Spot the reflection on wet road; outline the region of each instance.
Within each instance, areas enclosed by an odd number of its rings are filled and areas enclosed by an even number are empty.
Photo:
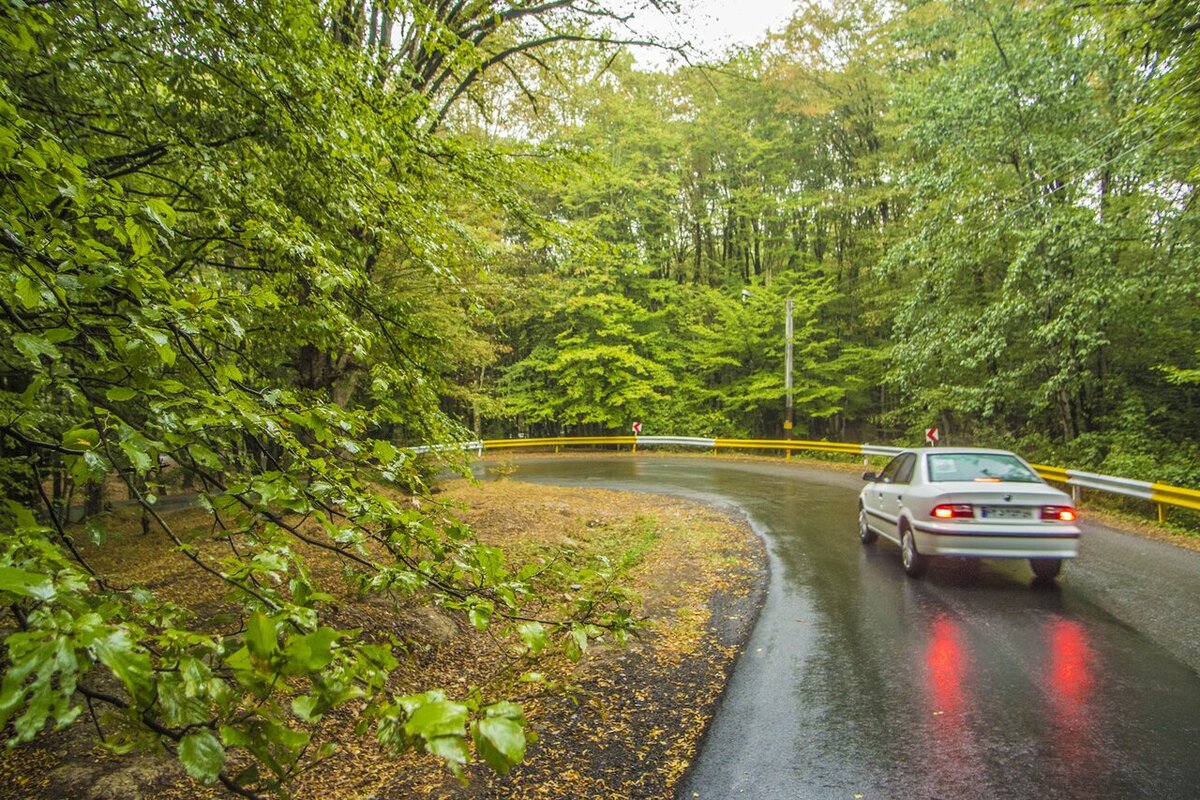
[[[783,466],[690,458],[623,458],[518,461],[514,479],[676,494],[702,499],[746,515],[769,546],[773,576],[765,606],[680,798],[973,798],[1200,798],[1200,675],[1157,635],[1147,635],[1126,596],[1118,618],[1101,599],[1105,593],[1085,560],[1104,558],[1100,532],[1092,532],[1097,553],[1090,551],[1086,534],[1082,560],[1067,564],[1057,587],[1034,588],[1027,562],[935,562],[922,582],[905,578],[896,548],[883,541],[863,547],[856,536],[856,482],[843,475]],[[1144,610],[1148,625],[1162,626],[1161,609],[1190,587],[1164,584]],[[1200,570],[1200,554],[1167,551],[1174,569]],[[1112,568],[1146,571],[1127,580],[1155,580],[1154,552],[1145,561]],[[1178,636],[1200,636],[1200,619],[1190,616]]]

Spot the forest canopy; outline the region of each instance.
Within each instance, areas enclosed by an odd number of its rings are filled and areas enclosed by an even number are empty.
[[[1200,484],[1200,325],[1197,185],[1200,167],[1200,6],[1193,2],[873,2],[799,4],[787,28],[711,63],[684,56],[671,70],[640,67],[630,48],[654,46],[603,0],[536,2],[7,0],[0,7],[0,481],[0,596],[7,610],[0,722],[14,744],[104,705],[109,746],[173,752],[195,778],[249,796],[278,791],[324,752],[303,728],[340,705],[362,703],[362,725],[396,750],[417,746],[458,770],[473,756],[505,771],[525,752],[521,708],[501,698],[453,700],[440,687],[399,699],[380,692],[398,654],[324,622],[331,597],[297,554],[302,545],[336,556],[355,591],[410,593],[464,614],[474,625],[516,625],[533,653],[550,641],[576,657],[596,637],[622,637],[631,625],[618,590],[581,598],[570,616],[543,620],[522,612],[537,586],[454,521],[379,491],[383,485],[422,495],[429,471],[405,448],[493,435],[617,432],[641,419],[648,434],[782,436],[784,304],[794,301],[797,435],[902,444],[933,423],[954,442],[1013,446],[1038,459],[1144,479]],[[123,585],[89,566],[77,540],[105,541],[103,509],[115,486],[194,568],[226,584],[238,614],[219,631],[143,587]],[[169,472],[210,512],[219,559],[157,514],[158,493]],[[229,750],[254,764],[236,774],[225,767]]]
[[[1200,77],[1187,31],[1197,31],[1195,4],[861,2],[800,5],[788,28],[717,63],[649,73],[630,59],[575,48],[559,56],[568,66],[551,77],[536,71],[523,82],[547,92],[539,114],[525,105],[494,105],[493,116],[589,160],[542,205],[597,244],[585,254],[553,250],[503,277],[522,298],[496,317],[504,348],[495,367],[494,435],[519,427],[550,433],[619,429],[619,420],[642,419],[649,431],[696,435],[782,436],[783,300],[796,299],[796,435],[854,441],[913,443],[932,424],[958,444],[1012,445],[1038,459],[1147,478],[1195,483],[1198,289],[1195,125]]]

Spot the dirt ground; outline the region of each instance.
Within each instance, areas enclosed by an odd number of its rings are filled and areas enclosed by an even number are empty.
[[[738,652],[748,635],[766,590],[766,555],[761,541],[741,522],[689,501],[607,491],[551,488],[504,480],[480,485],[461,480],[447,484],[437,500],[451,503],[485,542],[503,547],[512,563],[563,547],[625,559],[636,612],[648,621],[643,633],[625,646],[593,646],[578,664],[553,655],[535,665],[547,681],[528,685],[506,677],[517,637],[494,629],[478,632],[460,617],[427,605],[376,598],[340,606],[332,623],[395,634],[408,652],[390,690],[401,695],[440,685],[452,696],[456,687],[485,686],[522,704],[537,741],[529,746],[525,761],[503,777],[481,767],[471,769],[469,783],[461,785],[433,757],[411,754],[389,759],[368,737],[356,737],[353,710],[330,714],[321,733],[339,742],[338,752],[291,787],[297,798],[417,798],[423,800],[494,798],[670,798],[695,753]],[[74,800],[127,800],[233,796],[192,782],[175,762],[150,755],[116,756],[99,746],[86,714],[72,728],[0,754],[0,798],[70,798]],[[104,565],[182,601],[199,596],[170,552],[159,553],[143,536],[128,536],[105,544]],[[204,512],[195,509],[173,512],[176,526],[204,526]]]

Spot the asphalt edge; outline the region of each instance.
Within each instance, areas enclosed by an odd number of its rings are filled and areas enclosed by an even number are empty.
[[[726,691],[757,625],[766,601],[772,575],[769,545],[763,533],[743,509],[714,506],[716,510],[725,515],[739,527],[750,531],[754,537],[754,562],[746,568],[743,574],[752,580],[750,590],[745,596],[736,596],[733,592],[717,591],[710,596],[709,606],[712,611],[706,629],[708,639],[726,647],[733,646],[734,654],[722,671],[723,686],[721,692],[707,709],[707,718],[687,767],[677,778],[672,796],[676,800],[687,800],[683,796],[694,768],[711,732],[713,724],[725,701]],[[737,623],[722,629],[722,623],[727,621],[734,610],[742,610],[746,613],[736,613]]]

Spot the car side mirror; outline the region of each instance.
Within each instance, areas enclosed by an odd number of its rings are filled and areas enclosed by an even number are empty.
[[[873,482],[877,481],[878,477],[875,472],[865,472],[862,474],[862,478],[864,481]]]

